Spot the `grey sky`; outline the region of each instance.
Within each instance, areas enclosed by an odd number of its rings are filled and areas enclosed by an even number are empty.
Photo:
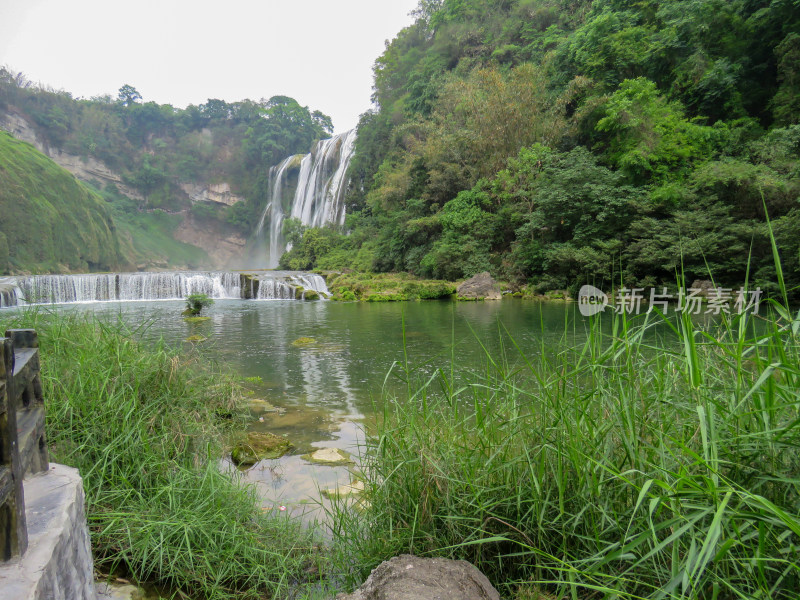
[[[122,2],[115,0],[0,0],[0,63],[26,74],[31,80],[84,97],[115,93],[125,83],[135,86],[145,100],[182,107],[215,98],[231,101],[285,95],[332,116],[337,133],[354,127],[360,114],[370,107],[373,62],[383,50],[384,42],[413,21],[407,14],[417,6],[417,0],[141,0]]]

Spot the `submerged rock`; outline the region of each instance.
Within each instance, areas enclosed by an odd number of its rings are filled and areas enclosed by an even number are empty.
[[[456,292],[458,300],[500,300],[502,296],[498,282],[492,278],[488,272],[484,272],[476,275],[460,284],[457,288]]]
[[[292,345],[299,347],[317,343],[314,338],[306,337],[301,337],[292,342]]]
[[[262,399],[252,398],[248,400],[248,404],[250,409],[255,411],[270,412],[278,412],[278,408],[273,405],[269,402]]]
[[[190,342],[203,342],[207,340],[207,338],[203,336],[199,335],[193,335],[186,338],[185,341]]]
[[[231,458],[234,464],[242,466],[249,466],[266,459],[276,459],[281,457],[294,447],[285,437],[279,436],[266,432],[248,432],[246,441],[234,447],[231,454]]]
[[[321,494],[325,497],[332,499],[338,497],[344,497],[361,494],[364,491],[365,487],[364,483],[358,480],[354,480],[349,484],[321,490]]]
[[[337,466],[354,464],[350,457],[349,453],[341,449],[335,448],[321,448],[309,454],[303,455],[302,458],[310,462],[332,466]]]
[[[184,321],[188,323],[196,323],[203,322],[207,321],[211,319],[211,317],[205,316],[184,316]],[[186,314],[185,310],[182,314]]]
[[[424,558],[408,555],[403,555],[384,562],[374,569],[368,578],[360,588],[351,594],[339,594],[335,600],[500,600],[499,594],[486,577],[473,565],[465,561],[458,561],[440,558]]]

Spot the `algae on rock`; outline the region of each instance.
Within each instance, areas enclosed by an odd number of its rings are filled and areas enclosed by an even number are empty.
[[[231,458],[234,464],[241,466],[249,466],[266,459],[275,459],[279,458],[291,450],[293,446],[289,440],[284,437],[265,432],[248,432],[246,440],[234,447],[231,454]]]

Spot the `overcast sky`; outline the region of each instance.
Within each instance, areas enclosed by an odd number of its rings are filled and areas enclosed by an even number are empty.
[[[370,107],[373,63],[384,49],[384,42],[413,21],[408,14],[418,5],[415,0],[0,0],[0,64],[25,73],[30,80],[70,92],[77,98],[116,93],[123,84],[133,85],[145,100],[182,107],[215,98],[232,102],[247,98],[257,100],[277,95],[289,95],[313,110],[320,110],[332,117],[337,134],[355,126],[359,115]]]

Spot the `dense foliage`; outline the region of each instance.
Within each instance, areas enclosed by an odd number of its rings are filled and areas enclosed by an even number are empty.
[[[420,0],[416,23],[400,32],[375,63],[375,109],[361,116],[349,203],[348,237],[332,232],[317,235],[314,256],[303,243],[296,244],[284,264],[303,254],[305,266],[346,267],[409,271],[422,276],[461,278],[486,269],[518,285],[532,284],[541,290],[572,287],[587,279],[641,286],[673,281],[682,268],[688,281],[711,273],[724,285],[742,284],[750,254],[750,278],[766,289],[775,280],[765,228],[767,215],[772,220],[790,283],[800,283],[799,207],[800,103],[800,14],[795,3],[782,1],[712,0],[645,2],[558,0]]]

